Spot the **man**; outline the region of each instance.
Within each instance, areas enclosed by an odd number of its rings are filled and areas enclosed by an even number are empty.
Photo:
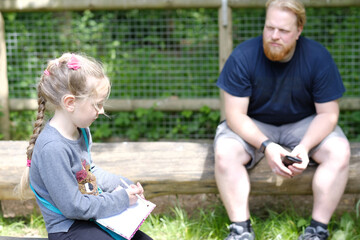
[[[226,120],[218,126],[214,142],[215,152],[215,177],[220,194],[231,222],[230,233],[226,239],[256,239],[250,221],[249,202],[250,183],[247,169],[252,168],[265,155],[269,166],[274,173],[285,178],[290,178],[299,175],[307,168],[310,156],[318,165],[312,184],[314,199],[311,222],[299,239],[328,239],[327,225],[341,198],[347,181],[350,153],[349,142],[337,124],[339,113],[338,100],[345,91],[339,72],[329,52],[317,42],[300,36],[306,21],[305,8],[299,0],[269,0],[266,4],[266,18],[262,36],[245,41],[236,48],[228,59],[219,77],[217,84],[223,91]],[[287,167],[281,162],[286,154],[302,159],[302,163],[296,163]]]

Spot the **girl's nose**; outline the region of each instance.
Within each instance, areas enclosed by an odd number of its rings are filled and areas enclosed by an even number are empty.
[[[99,114],[104,114],[104,109],[103,105],[100,109],[99,107],[98,114],[101,115]]]

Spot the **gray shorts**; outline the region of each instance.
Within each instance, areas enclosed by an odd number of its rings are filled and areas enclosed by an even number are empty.
[[[272,141],[281,145],[282,146],[291,150],[299,144],[315,115],[313,115],[294,123],[286,124],[279,126],[277,126],[260,122],[254,119],[252,119],[259,129]],[[214,141],[214,148],[218,140],[222,138],[231,138],[235,139],[241,143],[244,147],[247,153],[251,156],[251,161],[245,166],[249,169],[253,168],[260,160],[265,155],[245,141],[238,135],[231,130],[227,125],[226,121],[224,121],[218,125]],[[347,138],[346,137],[342,130],[338,125],[333,131],[319,144],[312,149],[309,153],[309,158],[318,150],[322,143],[330,138],[335,137]]]

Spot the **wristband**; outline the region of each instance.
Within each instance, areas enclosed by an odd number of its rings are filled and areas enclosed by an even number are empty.
[[[267,146],[271,143],[272,143],[272,141],[268,139],[264,141],[261,145],[259,150],[261,153],[265,153],[265,150]]]

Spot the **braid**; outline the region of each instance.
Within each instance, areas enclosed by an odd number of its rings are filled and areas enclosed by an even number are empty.
[[[34,128],[33,133],[29,141],[29,146],[28,144],[26,155],[27,153],[27,159],[30,160],[32,159],[32,155],[36,140],[40,133],[43,127],[45,121],[44,119],[46,107],[46,99],[42,97],[39,90],[38,99],[38,110],[37,119],[36,119]],[[26,167],[26,168],[23,173],[21,178],[20,183],[14,190],[16,194],[20,195],[20,199],[26,199],[26,191],[29,187],[29,167]]]
[[[38,101],[38,109],[37,118],[34,125],[33,133],[29,141],[29,145],[27,148],[27,158],[31,160],[32,158],[33,149],[37,138],[39,135],[44,125],[45,120],[44,119],[46,107],[46,99],[43,98],[39,92]]]

